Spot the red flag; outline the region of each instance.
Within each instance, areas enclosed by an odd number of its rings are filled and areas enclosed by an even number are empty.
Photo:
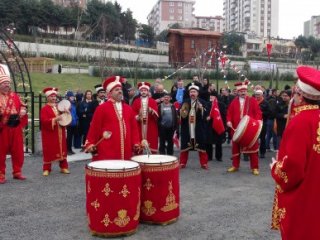
[[[178,136],[177,135],[177,131],[175,131],[173,137],[173,142],[175,146],[179,149],[180,149],[180,145]]]
[[[270,63],[270,57],[272,49],[272,45],[273,44],[267,43],[266,47],[267,49],[268,60]]]
[[[218,135],[222,134],[225,130],[225,129],[221,115],[219,110],[218,103],[217,99],[214,97],[215,98],[212,102],[212,108],[211,106],[210,116],[212,120],[212,128],[216,131]]]

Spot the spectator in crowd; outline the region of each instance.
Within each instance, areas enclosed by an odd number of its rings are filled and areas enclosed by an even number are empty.
[[[185,93],[184,83],[183,79],[179,78],[177,82],[177,87],[176,91],[172,91],[171,93],[172,101],[173,103],[178,102],[179,105],[181,106],[183,102],[184,98],[184,91]]]
[[[222,161],[223,154],[222,149],[222,145],[226,140],[225,128],[226,122],[226,107],[224,103],[220,101],[217,97],[217,92],[215,91],[211,91],[210,101],[209,110],[210,108],[210,113],[207,119],[209,121],[209,125],[210,131],[208,132],[209,134],[209,138],[206,151],[208,156],[208,160],[213,160],[213,144],[215,144],[215,159],[218,161]]]
[[[151,88],[150,89],[149,91],[152,97],[153,97],[153,96],[157,91],[158,85],[162,83],[162,82],[161,78],[156,78],[153,85],[149,87]]]
[[[79,104],[77,111],[79,119],[80,132],[81,136],[81,142],[82,146],[84,146],[87,135],[90,125],[93,115],[94,109],[92,95],[92,91],[90,90],[86,90],[83,101]]]
[[[104,89],[101,84],[97,84],[99,85],[95,85],[96,95],[97,96],[93,98],[93,106],[94,112],[95,110],[99,105],[103,104],[106,100],[106,93]]]
[[[177,127],[177,115],[176,110],[173,104],[170,102],[171,98],[169,93],[165,93],[163,97],[163,101],[158,106],[159,117],[158,121],[159,131],[159,138],[160,142],[159,147],[159,153],[162,154],[173,155],[173,136],[175,131]]]
[[[271,90],[271,94],[267,99],[270,109],[270,113],[267,120],[266,133],[266,149],[271,151],[270,144],[272,138],[273,148],[275,152],[277,149],[277,137],[274,130],[274,126],[276,114],[276,108],[278,100],[278,91],[277,89],[273,89]]]
[[[152,97],[157,103],[158,104],[160,104],[162,102],[163,98],[163,97],[167,92],[164,88],[163,84],[158,84],[158,86],[155,93],[154,93]]]
[[[78,128],[79,121],[77,113],[77,108],[74,94],[72,91],[68,91],[66,95],[67,100],[70,101],[71,104],[70,113],[72,117],[72,121],[71,122],[67,127],[67,147],[68,155],[72,155],[75,154],[72,149],[74,137],[79,135]]]
[[[123,80],[122,84],[123,92],[123,99],[128,105],[129,103],[129,89],[133,88],[132,87],[131,85],[127,80],[127,78],[123,77],[122,80],[123,78],[122,82]]]
[[[265,158],[266,148],[266,140],[265,142],[266,136],[266,129],[268,117],[270,113],[269,103],[265,100],[262,89],[256,89],[254,93],[254,97],[255,97],[259,105],[260,109],[262,113],[262,118],[263,122],[262,129],[260,133],[259,140],[260,138],[260,144],[259,148],[260,158]]]
[[[286,124],[288,117],[288,109],[291,96],[291,90],[283,90],[285,91],[281,91],[280,96],[282,100],[279,101],[277,105],[276,112],[276,127],[277,141],[277,145],[278,143],[277,149],[279,149],[280,144],[282,136],[286,126]]]

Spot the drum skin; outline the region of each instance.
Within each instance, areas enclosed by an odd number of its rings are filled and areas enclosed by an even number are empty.
[[[257,141],[259,137],[262,127],[262,122],[258,120],[256,120],[247,115],[241,119],[241,120],[233,136],[233,141],[237,143],[242,147],[251,148]]]
[[[179,174],[179,164],[176,157],[163,155],[150,155],[150,162],[147,155],[140,155],[140,156],[131,157],[133,161],[137,161],[140,165],[142,178],[141,203],[141,209],[140,222],[165,225],[176,221],[180,214],[180,197]],[[160,158],[169,158],[174,159],[170,161],[161,163],[156,160],[152,163],[152,157],[159,159]]]
[[[138,226],[140,214],[140,202],[141,180],[141,170],[139,166],[131,169],[121,170],[106,170],[93,168],[87,164],[85,171],[86,175],[85,179],[86,185],[86,205],[88,224],[89,229],[92,235],[108,237],[112,237],[124,235],[130,235],[136,232]]]

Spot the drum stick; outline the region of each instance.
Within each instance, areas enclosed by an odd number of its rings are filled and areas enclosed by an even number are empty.
[[[112,133],[109,131],[105,131],[104,130],[103,135],[99,141],[93,146],[97,147],[97,145],[98,145],[105,139],[109,139],[111,137]]]
[[[147,141],[147,139],[146,141],[145,139],[141,141],[141,145],[145,147],[147,155],[148,155],[148,159],[151,154],[151,151],[149,147],[149,145]]]

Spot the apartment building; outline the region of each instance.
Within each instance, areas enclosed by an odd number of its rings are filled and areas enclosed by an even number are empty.
[[[251,32],[255,33],[259,37],[277,37],[279,28],[279,0],[224,0],[223,4],[224,26],[225,31],[247,32]]]
[[[312,16],[311,19],[305,22],[304,23],[304,37],[308,37],[313,36],[316,38],[320,38],[320,15],[318,16]]]
[[[148,19],[148,23],[154,30],[156,34],[158,34],[169,27],[171,25],[177,23],[181,26],[185,28],[189,28],[193,26],[194,20],[194,8],[195,0],[159,0],[154,6],[149,14],[147,18]]]
[[[193,27],[200,28],[212,31],[214,31],[222,33],[224,30],[224,21],[223,17],[219,16],[212,17],[210,16],[195,16],[195,21],[193,25]]]

